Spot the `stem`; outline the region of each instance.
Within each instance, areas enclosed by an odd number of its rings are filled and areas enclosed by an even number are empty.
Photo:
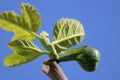
[[[31,34],[40,40],[42,39],[39,35],[34,32],[31,32]]]
[[[61,62],[69,61],[76,60],[76,57],[81,54],[77,53],[76,54],[72,54],[65,56],[60,57],[58,61]]]
[[[58,61],[56,60],[47,60],[49,61],[44,61],[43,64],[42,71],[52,80],[68,80],[63,71],[62,70],[62,69],[58,63]]]
[[[61,62],[72,61],[73,60],[72,56],[68,55],[70,56],[66,56],[60,57],[59,62]]]
[[[59,59],[59,55],[58,55],[54,46],[52,44],[52,48],[55,58],[58,59]]]

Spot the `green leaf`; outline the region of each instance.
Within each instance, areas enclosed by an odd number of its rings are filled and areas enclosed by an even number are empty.
[[[27,63],[35,59],[41,55],[37,53],[26,55],[28,56],[23,55],[25,56],[21,55],[20,55],[16,53],[12,53],[14,54],[10,54],[5,58],[4,63],[5,66],[12,67],[19,66],[19,65]]]
[[[21,5],[21,7],[22,17],[23,17],[25,21],[28,25],[32,31],[36,32],[40,27],[41,20],[40,16],[38,12],[34,7],[29,4],[28,4],[25,3]]]
[[[61,51],[66,49],[81,42],[83,39],[85,34],[84,31],[82,24],[78,21],[73,19],[62,18],[64,19],[60,19],[55,25],[53,34],[54,40],[54,42],[52,43],[55,47],[55,48],[59,54],[60,51],[61,53]]]
[[[14,53],[7,56],[4,62],[5,65],[11,67],[17,66],[31,61],[37,58],[41,55],[45,53],[46,52],[43,52],[35,45],[31,42],[24,40],[17,40],[10,42],[8,45],[10,48],[14,50]]]
[[[26,6],[24,5],[21,6],[25,6],[25,10],[23,10],[22,8],[23,13],[22,11],[22,16],[17,15],[16,13],[11,11],[12,12],[8,12],[0,13],[0,28],[5,29],[3,30],[14,32],[15,34],[12,39],[13,40],[22,39],[20,38],[25,39],[29,41],[33,41],[34,40],[34,36],[30,33],[33,31],[36,32],[39,27],[38,23],[39,23],[40,20],[39,19],[38,15],[34,13],[38,13],[37,12],[31,5],[32,8],[29,8],[30,7],[30,5],[28,5],[28,9],[26,9],[27,5]],[[28,11],[29,10],[29,12],[32,12],[28,14],[25,14],[25,11],[28,12]],[[29,16],[32,16],[30,17],[29,18],[28,20],[28,15]],[[35,15],[35,18],[32,17],[34,17]],[[37,19],[36,17],[37,15]],[[36,20],[36,24],[35,22]]]
[[[3,12],[5,13],[0,13],[0,28],[2,28],[7,31],[10,31],[15,33],[15,36],[13,36],[12,40],[15,40],[21,38],[26,39],[32,41],[34,38],[30,33],[27,29],[28,28],[26,24],[24,24],[23,18],[19,16],[14,12]]]
[[[8,46],[16,52],[16,53],[21,54],[25,54],[25,55],[33,52],[36,53],[41,53],[41,51],[36,45],[31,42],[27,41],[28,40],[18,39],[20,40],[16,40],[9,43]]]

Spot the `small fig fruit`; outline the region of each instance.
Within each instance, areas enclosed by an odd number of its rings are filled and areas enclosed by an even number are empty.
[[[94,71],[97,67],[100,57],[100,55],[99,51],[93,48],[87,48],[86,50],[81,53],[79,53],[81,54],[77,56],[76,59],[75,59],[82,68],[87,71],[90,72]]]

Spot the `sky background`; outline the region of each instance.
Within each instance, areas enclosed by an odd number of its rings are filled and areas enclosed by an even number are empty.
[[[67,62],[61,63],[63,70],[68,78],[68,80],[120,80],[120,51],[119,53],[120,47],[120,0],[0,0],[0,13],[5,11],[9,11],[11,10],[16,12],[20,15],[21,15],[20,8],[21,3],[28,3],[35,6],[38,11],[40,12],[42,20],[41,28],[38,32],[38,35],[42,30],[47,31],[50,35],[50,40],[52,40],[52,34],[54,26],[54,25],[59,19],[63,17],[66,18],[73,18],[78,20],[83,24],[85,31],[86,34],[84,39],[82,43],[75,47],[77,47],[82,46],[87,44],[91,47],[96,48],[100,51],[101,55],[101,57],[100,62],[96,71],[92,72],[87,72],[81,69],[77,63],[73,61],[74,62]],[[1,29],[0,30],[0,80],[51,80],[42,72],[41,71],[41,65],[43,61],[48,59],[48,56],[44,55],[37,59],[32,62],[23,65],[18,67],[12,68],[5,67],[3,64],[4,59],[8,54],[12,53],[12,49],[11,51],[7,46],[7,43],[10,42],[11,38],[13,35],[13,33],[7,32]],[[37,40],[35,40],[35,44],[36,44],[42,49],[43,49],[40,44]]]

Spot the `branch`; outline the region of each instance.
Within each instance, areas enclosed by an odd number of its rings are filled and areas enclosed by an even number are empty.
[[[62,70],[62,69],[58,63],[57,60],[47,60],[49,61],[44,61],[42,67],[42,71],[52,80],[69,80],[67,78]]]

